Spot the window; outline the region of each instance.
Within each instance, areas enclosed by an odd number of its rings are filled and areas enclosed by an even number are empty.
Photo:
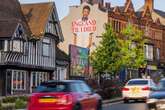
[[[127,85],[147,85],[148,83],[148,81],[146,80],[131,80],[133,81],[129,81]]]
[[[9,46],[8,46],[10,49],[10,51],[17,52],[23,52],[24,49],[23,48],[24,45],[22,40],[18,40],[14,39],[15,40],[8,41],[9,42]],[[8,44],[7,42],[5,43]]]
[[[36,92],[69,92],[68,85],[69,84],[62,83],[56,82],[58,83],[54,82],[52,83],[43,83],[39,86],[37,87]]]
[[[0,40],[0,50],[4,50],[4,40]]]
[[[48,73],[46,72],[32,72],[31,77],[31,87],[36,87],[42,83],[40,82],[43,82],[48,80]]]
[[[16,90],[25,90],[26,89],[26,85],[25,81],[26,83],[26,78],[27,72],[25,71],[17,70],[13,70],[12,73],[12,86],[13,88],[11,89]]]
[[[78,93],[83,92],[81,86],[80,88],[80,84],[76,83],[72,83],[71,86],[71,91],[74,92],[80,92]]]
[[[156,48],[156,54],[157,60],[160,60],[160,48]]]
[[[83,83],[81,83],[80,87],[81,87],[83,92],[91,93],[91,88],[89,88],[89,86],[87,84]]]
[[[50,39],[43,39],[43,56],[47,56],[48,57],[49,56],[50,46]]]
[[[21,50],[21,44],[19,40],[13,40],[13,51],[16,52],[20,52]]]
[[[165,90],[165,80],[161,80],[158,86],[158,89],[161,90]]]
[[[71,85],[71,89],[73,89],[70,91],[75,92],[82,92],[91,93],[93,91],[91,89],[87,84],[83,83],[74,83]]]
[[[147,60],[153,60],[153,45],[145,45],[145,56]]]
[[[17,38],[23,38],[24,34],[24,30],[22,25],[20,23],[19,25],[15,33],[14,32],[14,37]]]
[[[28,55],[29,48],[28,47],[28,42],[24,42],[24,55]]]
[[[67,76],[66,73],[66,68],[57,67],[57,78],[55,79],[61,80],[65,80]]]
[[[9,43],[8,45],[9,41],[7,40],[5,40],[4,49],[4,51],[8,51],[9,49]]]
[[[112,26],[115,32],[120,32],[121,30],[121,22],[116,20],[112,20]]]

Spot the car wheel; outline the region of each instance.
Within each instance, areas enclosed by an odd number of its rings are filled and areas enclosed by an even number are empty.
[[[122,100],[125,102],[123,103],[129,103],[129,100],[127,99]]]
[[[149,110],[158,110],[154,104],[149,104],[148,107]]]
[[[97,110],[102,110],[102,102],[100,100],[97,105]]]
[[[158,110],[155,108],[149,108],[149,110]]]
[[[74,110],[81,110],[81,105],[80,104],[76,104],[73,109]]]

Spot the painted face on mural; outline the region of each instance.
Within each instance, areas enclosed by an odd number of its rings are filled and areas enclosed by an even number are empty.
[[[83,10],[82,12],[83,16],[82,20],[88,20],[88,17],[90,13],[90,7],[89,6],[85,6],[84,5]]]

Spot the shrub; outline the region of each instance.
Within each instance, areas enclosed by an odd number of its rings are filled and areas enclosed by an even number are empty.
[[[26,108],[26,102],[21,99],[17,99],[15,103],[15,108],[18,109],[22,109]]]
[[[121,97],[121,88],[123,87],[123,83],[118,80],[112,79],[114,80],[106,79],[102,79],[100,85],[98,85],[97,80],[90,80],[92,79],[88,80],[87,82],[91,87],[95,89],[97,93],[101,95],[103,99],[109,99],[117,97]]]
[[[2,102],[5,103],[15,103],[16,99],[16,97],[6,97],[2,99]]]
[[[24,101],[27,102],[28,101],[28,97],[26,96],[20,96],[19,99]]]
[[[2,108],[2,101],[0,101],[0,110],[4,110]]]
[[[14,106],[4,106],[6,107],[1,107],[1,109],[0,110],[14,110],[15,109]]]

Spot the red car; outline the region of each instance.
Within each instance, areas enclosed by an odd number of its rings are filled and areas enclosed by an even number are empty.
[[[64,81],[50,81],[42,83],[41,85],[37,87],[36,92],[31,95],[29,99],[28,106],[28,110],[102,110],[102,100],[100,96],[92,91],[92,90],[84,81],[76,80],[66,80]]]

